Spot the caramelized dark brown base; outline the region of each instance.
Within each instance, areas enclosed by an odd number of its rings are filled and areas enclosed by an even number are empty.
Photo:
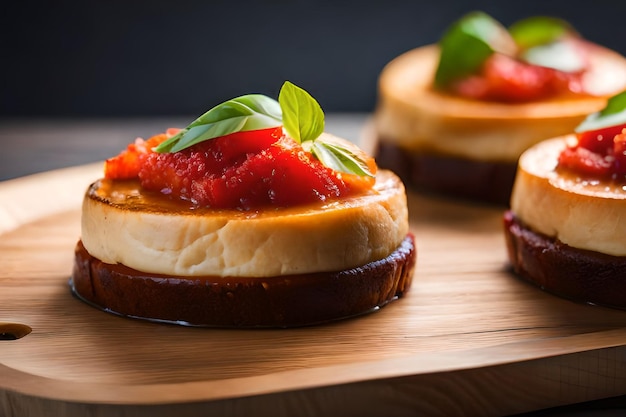
[[[551,293],[580,302],[595,304],[622,309],[626,308],[626,257],[613,256],[591,251],[574,248],[563,243],[556,239],[534,232],[516,218],[511,211],[507,210],[503,217],[507,249],[511,265],[515,273]]]
[[[124,316],[196,326],[235,327],[290,327],[316,324],[358,315],[374,310],[403,295],[411,285],[417,255],[413,236],[409,234],[395,252],[384,259],[356,268],[338,272],[308,274],[265,278],[219,277],[174,277],[143,273],[122,265],[106,264],[88,254],[81,242],[76,245],[73,274],[70,283],[73,292],[81,299],[104,310]]]
[[[473,160],[427,153],[414,153],[403,149],[381,138],[378,143],[375,153],[375,157],[379,167],[394,171],[403,181],[407,186],[413,189],[460,199],[508,207],[517,168],[517,163]]]

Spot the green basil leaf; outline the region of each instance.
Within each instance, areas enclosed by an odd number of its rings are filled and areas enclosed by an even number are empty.
[[[348,149],[335,142],[326,141],[322,138],[319,138],[312,142],[310,148],[310,152],[326,166],[336,171],[363,176],[373,177],[374,176],[369,169],[366,163]]]
[[[518,21],[509,28],[509,32],[521,50],[519,57],[529,64],[551,68],[566,72],[574,72],[584,69],[586,65],[585,59],[579,52],[575,45],[565,40],[569,37],[578,36],[576,32],[569,23],[561,19],[543,16],[536,16]]]
[[[570,34],[576,33],[570,24],[561,19],[543,16],[536,16],[520,20],[509,27],[509,32],[516,43],[521,49],[526,49],[555,42]]]
[[[209,110],[176,135],[154,148],[156,152],[177,152],[192,146],[200,142],[237,132],[277,127],[282,124],[282,115],[279,103],[275,100],[261,94],[252,94],[235,98],[218,105]]]
[[[523,51],[520,57],[529,64],[551,68],[561,71],[568,72],[576,72],[582,70],[586,67],[586,62],[584,58],[579,52],[578,48],[571,42],[558,41],[547,44],[535,46]]]
[[[315,140],[324,130],[324,114],[318,102],[307,92],[301,88],[296,86],[287,80],[283,85],[280,91],[278,100],[282,111],[282,119],[284,128],[287,132],[296,142],[301,143],[311,140]]]
[[[254,94],[243,96],[229,100],[212,108],[174,136],[156,147],[154,151],[162,153],[180,151],[201,142],[233,133],[282,126],[292,138],[301,144],[325,165],[335,170],[352,174],[373,176],[364,161],[350,150],[336,143],[319,139],[324,130],[324,114],[318,102],[306,91],[286,80],[281,89],[278,101],[263,95]]]
[[[505,27],[488,15],[482,12],[471,12],[453,24],[439,41],[440,51],[440,57],[434,80],[436,87],[445,88],[455,81],[469,75],[477,73],[485,61],[495,52],[514,53],[515,45]]]
[[[604,109],[589,115],[575,130],[576,133],[579,133],[596,130],[619,125],[622,124],[626,124],[626,90],[608,99],[607,104]]]

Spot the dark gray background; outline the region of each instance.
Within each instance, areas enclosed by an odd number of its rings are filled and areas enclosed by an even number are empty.
[[[114,116],[195,115],[226,99],[246,93],[257,92],[275,96],[284,79],[288,79],[311,92],[328,112],[369,112],[375,105],[377,76],[387,62],[406,50],[436,41],[451,22],[471,10],[483,10],[507,25],[522,17],[540,14],[564,17],[589,39],[626,54],[626,2],[616,0],[587,2],[537,0],[507,1],[463,1],[443,0],[415,1],[269,0],[265,1],[133,0],[97,1],[8,1],[0,5],[0,26],[2,47],[0,117],[29,116],[75,117]]]

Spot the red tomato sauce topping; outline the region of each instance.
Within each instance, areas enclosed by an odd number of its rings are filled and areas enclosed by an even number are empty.
[[[154,147],[176,134],[176,128],[146,140],[138,139],[119,155],[105,162],[105,179],[127,179],[138,178],[144,189],[159,192],[167,196],[188,201],[199,207],[248,210],[267,207],[288,207],[336,199],[364,193],[371,188],[375,180],[372,178],[337,172],[325,166],[291,138],[284,135],[282,127],[252,131],[240,132],[202,142],[181,151],[173,153],[158,153],[153,151]],[[375,166],[373,159],[367,163],[371,168]]]
[[[567,93],[583,93],[582,77],[585,71],[571,72],[566,72],[546,67],[529,64],[506,55],[495,53],[485,61],[480,73],[466,78],[453,85],[453,91],[464,97],[483,101],[514,102],[525,102],[539,100]]]
[[[626,181],[626,124],[576,134],[578,141],[576,145],[565,148],[559,156],[558,166],[569,170],[582,176],[601,179],[610,179],[618,181]]]

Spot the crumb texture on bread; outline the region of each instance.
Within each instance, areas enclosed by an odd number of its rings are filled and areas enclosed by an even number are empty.
[[[572,135],[545,141],[533,147],[524,153],[520,159],[518,171],[511,199],[511,208],[517,217],[532,229],[547,236],[553,237],[572,247],[593,251],[615,256],[626,256],[626,190],[623,183],[585,179],[556,169],[559,152],[566,146],[566,141],[575,139]]]
[[[372,193],[316,206],[254,212],[203,210],[182,210],[163,205],[145,203],[138,189],[118,189],[110,183],[99,181],[91,186],[84,199],[82,217],[82,241],[87,251],[97,259],[110,264],[119,263],[140,271],[181,276],[235,276],[262,277],[342,270],[360,266],[386,257],[398,247],[408,232],[408,211],[404,186],[398,177],[390,171],[380,170]]]

